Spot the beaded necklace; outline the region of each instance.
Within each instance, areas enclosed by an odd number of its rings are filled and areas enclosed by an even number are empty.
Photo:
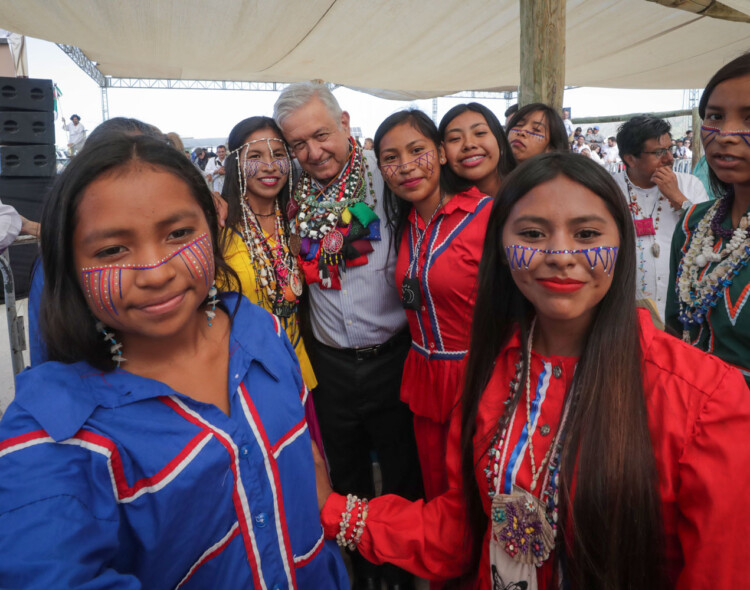
[[[275,246],[271,246],[270,241],[271,235],[265,236],[255,214],[243,199],[241,203],[243,217],[242,236],[250,255],[251,263],[255,271],[256,290],[259,300],[265,300],[273,313],[280,317],[290,317],[296,309],[298,298],[302,293],[302,286],[296,264],[296,258],[290,253],[278,201],[274,200],[275,220]]]
[[[531,325],[526,354],[527,369],[526,373],[527,421],[532,478],[531,491],[535,489],[538,478],[545,472],[539,501],[523,489],[513,486],[513,494],[497,494],[501,466],[508,451],[509,443],[508,433],[509,425],[515,416],[520,396],[520,385],[524,362],[522,353],[515,367],[515,372],[510,384],[508,397],[504,404],[505,408],[487,452],[488,460],[485,472],[491,504],[491,518],[493,530],[500,541],[504,543],[504,551],[516,560],[540,566],[549,556],[554,547],[557,530],[559,494],[559,468],[568,417],[578,401],[574,390],[568,393],[563,410],[563,414],[554,439],[537,470],[533,456],[532,435],[530,423],[530,401],[531,357],[534,323]],[[544,467],[549,458],[546,472]]]
[[[713,228],[724,221],[717,218],[719,213],[728,214],[731,205],[726,202],[732,196],[726,196],[717,200],[710,208],[698,224],[687,249],[678,266],[676,288],[680,309],[678,318],[683,326],[683,340],[690,343],[690,329],[702,324],[710,310],[717,305],[718,300],[731,285],[735,276],[750,260],[750,211],[741,218],[739,224],[732,232],[732,237],[724,248]],[[708,273],[708,267],[715,262],[715,267]]]
[[[296,221],[290,231],[301,238],[307,237],[314,240],[321,239],[338,225],[343,210],[351,205],[365,201],[368,187],[374,206],[376,198],[373,186],[372,174],[360,147],[350,138],[350,151],[348,161],[342,173],[327,185],[321,188],[314,186],[317,184],[308,172],[303,172],[298,181],[293,194],[293,199],[299,206],[296,216]]]

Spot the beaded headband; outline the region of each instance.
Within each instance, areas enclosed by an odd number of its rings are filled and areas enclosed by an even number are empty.
[[[98,311],[107,313],[113,317],[119,315],[115,302],[115,297],[122,300],[122,272],[126,270],[151,270],[167,263],[176,257],[182,261],[192,278],[202,278],[206,286],[210,286],[214,277],[214,260],[211,240],[208,234],[204,233],[160,260],[150,264],[105,265],[97,267],[89,267],[81,269],[81,280],[86,298]]]
[[[705,147],[719,137],[738,136],[742,138],[749,147],[750,145],[750,130],[742,130],[730,131],[722,133],[719,128],[712,127],[705,125],[701,125],[701,137]]]
[[[384,164],[380,166],[381,170],[386,178],[390,179],[394,177],[402,167],[412,164],[426,169],[431,177],[434,171],[435,150],[430,150],[422,154],[415,159],[401,164]]]
[[[520,128],[514,127],[509,130],[508,133],[520,134],[523,133],[539,141],[544,141],[547,135],[534,132]]]
[[[262,166],[269,167],[276,167],[281,174],[288,174],[288,183],[290,194],[292,190],[292,176],[289,172],[291,159],[286,144],[281,138],[269,137],[254,140],[244,143],[229,154],[236,154],[238,179],[240,191],[240,199],[243,199],[247,189],[247,178],[256,176],[257,172]],[[243,160],[251,144],[265,142],[271,155],[275,152],[271,144],[272,141],[281,143],[286,157],[274,159],[270,162],[264,162],[260,160]]]
[[[528,270],[533,258],[536,253],[540,253],[549,255],[564,254],[583,254],[587,261],[592,271],[600,261],[604,271],[609,275],[614,269],[619,248],[615,247],[601,246],[587,249],[565,250],[540,249],[518,245],[510,245],[505,247],[506,254],[511,270]]]

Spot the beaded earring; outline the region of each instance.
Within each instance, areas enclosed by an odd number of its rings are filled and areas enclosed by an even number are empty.
[[[216,313],[215,310],[217,305],[219,301],[216,296],[218,292],[215,279],[207,294],[210,298],[207,303],[211,307],[206,312],[208,319],[208,325],[212,327],[212,321],[215,317]]]
[[[108,342],[110,347],[110,352],[112,355],[111,359],[116,364],[118,369],[120,368],[120,364],[128,359],[123,357],[122,348],[122,344],[115,341],[115,335],[113,331],[109,331],[103,322],[97,320],[96,325],[96,330],[102,334],[105,342]]]

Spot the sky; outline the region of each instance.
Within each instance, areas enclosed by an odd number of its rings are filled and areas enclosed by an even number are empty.
[[[244,118],[255,115],[271,115],[277,92],[150,89],[108,89],[109,116],[134,117],[155,125],[165,132],[175,131],[183,138],[227,137],[233,126]],[[53,79],[63,93],[58,108],[65,118],[77,113],[89,131],[102,121],[102,93],[98,85],[87,75],[55,44],[28,37],[27,42],[29,77]],[[687,93],[681,90],[630,90],[581,87],[565,91],[564,106],[572,108],[572,118],[676,110],[689,107]],[[433,100],[405,101],[389,101],[345,88],[337,88],[334,92],[342,107],[350,113],[352,126],[361,127],[363,137],[372,137],[381,121],[394,112],[405,108],[418,107],[432,117]],[[502,121],[504,112],[509,104],[503,99],[475,99],[491,109]],[[445,97],[438,99],[438,119],[453,106],[473,99]],[[56,142],[62,147],[68,142],[65,133],[58,127]],[[616,124],[601,125],[605,136],[615,133]],[[681,135],[687,122],[676,124],[676,135]]]

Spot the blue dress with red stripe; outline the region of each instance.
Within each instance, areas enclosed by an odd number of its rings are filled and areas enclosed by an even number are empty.
[[[231,326],[229,367],[230,417],[217,408],[173,391],[166,384],[119,370],[103,373],[82,362],[74,364],[45,363],[18,376],[17,396],[0,423],[0,588],[44,588],[145,588],[224,589],[349,588],[347,575],[335,542],[324,541],[317,504],[314,468],[303,404],[307,393],[291,343],[275,317],[243,298]],[[233,309],[238,294],[221,295],[226,308]]]

